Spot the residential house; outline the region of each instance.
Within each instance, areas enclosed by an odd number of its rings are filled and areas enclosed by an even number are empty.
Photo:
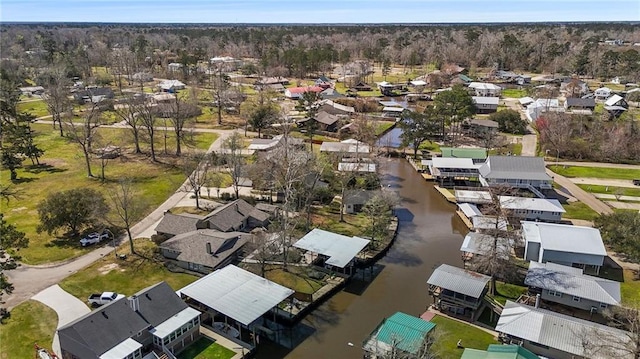
[[[165,241],[159,245],[160,252],[165,258],[170,260],[181,268],[196,272],[205,273],[209,273],[234,261],[238,256],[238,254],[246,243],[248,234],[239,232],[223,232],[207,229],[202,229],[179,234]]]
[[[469,348],[465,348],[460,359],[542,359],[530,351],[518,345],[489,344],[487,351]]]
[[[472,94],[479,97],[499,97],[501,93],[502,88],[499,86],[494,84],[488,83],[475,82],[471,82],[468,87]]]
[[[557,303],[570,307],[592,312],[600,312],[610,306],[621,305],[620,282],[583,274],[583,269],[570,267],[549,262],[545,263],[530,262],[524,284],[528,286],[531,293],[539,293],[543,301]]]
[[[330,142],[324,141],[321,145],[320,150],[321,152],[338,153],[353,155],[357,157],[360,156],[368,156],[370,152],[370,147],[366,144],[357,140],[353,139],[350,139],[339,142]]]
[[[187,306],[176,294],[165,281],[144,289],[129,298],[122,298],[101,307],[61,327],[57,331],[60,343],[62,358],[77,359],[113,359],[118,358],[135,359],[142,358],[151,352],[177,354],[200,337],[200,312]]]
[[[397,358],[416,359],[423,358],[428,351],[432,341],[429,337],[436,324],[429,321],[400,312],[396,313],[385,319],[375,328],[363,342],[364,358],[368,359],[381,358]]]
[[[501,208],[506,210],[509,218],[514,219],[518,222],[521,220],[532,221],[555,222],[560,222],[562,214],[566,212],[562,205],[557,199],[535,198],[508,196],[500,196],[499,199]]]
[[[341,98],[345,97],[345,95],[341,93],[334,88],[327,88],[321,92],[319,97],[325,100],[329,100]]]
[[[255,82],[255,85],[273,85],[277,84],[284,85],[288,85],[290,81],[286,78],[282,77],[263,77]]]
[[[307,86],[305,87],[296,87],[288,88],[286,89],[284,94],[287,98],[296,100],[302,98],[304,93],[309,92],[321,93],[321,92],[325,90],[324,88],[317,86]]]
[[[606,100],[604,104],[604,108],[610,113],[611,117],[617,117],[627,110],[629,106],[625,99],[619,95],[615,94]]]
[[[327,89],[333,87],[333,83],[330,79],[323,75],[317,79],[315,80],[314,85],[317,86],[324,88],[322,89]]]
[[[324,99],[317,104],[317,111],[322,111],[334,115],[342,115],[349,116],[355,114],[355,109],[350,106],[343,105],[333,101]]]
[[[242,337],[267,337],[275,341],[275,332],[266,328],[266,316],[272,318],[279,309],[279,304],[292,297],[294,291],[250,272],[232,265],[228,265],[205,276],[177,291],[182,298],[190,305],[203,311],[203,321],[213,320],[213,328],[227,329],[219,331],[221,335],[227,336],[232,335]]]
[[[355,189],[353,190],[346,190],[343,200],[343,205],[345,213],[350,214],[354,214],[358,213],[362,211],[362,207],[372,198],[381,192],[374,190]]]
[[[338,171],[341,172],[366,173],[375,173],[377,168],[376,164],[372,161],[363,159],[359,160],[356,160],[345,158],[338,165]]]
[[[21,94],[29,97],[34,96],[38,96],[44,94],[45,90],[44,87],[40,86],[28,86],[26,87],[20,87],[20,90]]]
[[[617,329],[542,309],[507,301],[495,329],[499,333],[503,342],[519,345],[540,356],[558,359],[588,358],[593,359],[630,359],[635,358],[633,352],[628,350],[632,336],[627,332]]]
[[[561,107],[558,99],[537,99],[536,101],[526,106],[525,115],[530,122],[536,121],[544,112],[560,112],[564,111],[564,107]]]
[[[174,63],[169,63],[167,67],[168,67],[168,71],[174,73],[172,72],[177,72],[182,70],[184,66],[182,63],[178,63],[172,62]]]
[[[527,96],[528,97],[523,97],[517,100],[522,107],[526,108],[529,105],[535,102],[536,101],[532,98]]]
[[[473,137],[480,138],[484,138],[488,136],[492,136],[498,133],[499,125],[496,121],[485,119],[480,119],[474,118],[463,123],[463,129],[469,133]]]
[[[217,56],[209,59],[209,63],[221,69],[226,72],[230,72],[235,71],[242,67],[244,63],[241,59],[237,59],[229,56]]]
[[[499,104],[499,97],[485,96],[471,96],[478,113],[489,113],[496,112]]]
[[[176,97],[175,94],[166,92],[164,93],[158,93],[151,95],[151,98],[155,104],[166,104],[170,103],[175,102]]]
[[[612,95],[612,91],[610,88],[606,87],[603,87],[599,88],[594,91],[594,95],[596,100],[601,100],[603,101],[607,99]]]
[[[115,95],[112,89],[108,87],[87,87],[86,89],[77,91],[73,93],[74,100],[79,104],[88,103],[98,103],[104,100],[109,99],[114,99]]]
[[[436,180],[444,181],[467,180],[477,179],[479,176],[479,168],[483,165],[474,163],[471,158],[436,157],[433,157],[428,167],[431,174]]]
[[[384,107],[382,111],[382,116],[384,117],[399,118],[405,110],[404,108],[400,107]]]
[[[476,163],[485,161],[487,157],[487,150],[483,148],[474,148],[460,147],[456,148],[452,147],[441,147],[441,156],[445,158],[470,158]]]
[[[143,72],[139,72],[137,73],[136,73],[131,76],[131,80],[136,83],[143,83],[152,82],[153,80],[153,75],[149,73]]]
[[[312,264],[318,267],[338,270],[346,274],[351,274],[353,270],[354,262],[359,253],[370,243],[370,241],[356,236],[351,237],[315,228],[309,232],[299,240],[293,244],[293,247],[301,249],[307,252],[308,256],[308,263]]]
[[[363,82],[359,82],[353,86],[350,87],[351,90],[368,92],[366,91],[372,91],[372,87],[369,85]]]
[[[524,259],[542,263],[550,262],[580,268],[593,273],[598,273],[607,255],[599,230],[594,228],[570,225],[521,221],[523,239],[525,243],[525,252]]]
[[[162,235],[168,238],[171,237],[193,231],[199,229],[198,224],[203,218],[202,216],[186,213],[174,214],[169,211],[166,211],[163,216],[162,220],[158,224],[155,229],[155,230],[158,235]]]
[[[298,121],[298,124],[304,124],[308,121],[315,121],[319,130],[323,131],[332,132],[337,132],[339,120],[338,116],[322,111],[318,111],[312,118],[305,118]]]
[[[159,89],[163,92],[175,93],[179,90],[185,89],[186,85],[180,81],[178,80],[164,80],[158,84]]]
[[[561,82],[560,87],[560,91],[567,97],[581,97],[589,92],[589,88],[587,83],[581,80],[575,78],[565,79],[565,80]]]
[[[486,230],[493,231],[497,230],[504,231],[508,230],[508,223],[506,219],[492,216],[474,216],[472,219],[472,229],[482,233]]]
[[[488,186],[507,185],[511,187],[528,189],[535,193],[538,197],[544,197],[539,190],[552,189],[553,180],[546,172],[545,163],[543,157],[517,156],[489,156],[486,161],[479,169],[480,175],[479,179],[483,186]]]
[[[462,269],[446,264],[442,264],[434,270],[427,282],[429,285],[429,293],[433,298],[435,307],[442,311],[449,312],[469,318],[474,322],[479,316],[484,297],[487,291],[487,287],[490,277],[479,273]]]
[[[564,106],[567,111],[571,110],[574,111],[576,110],[581,111],[586,111],[589,113],[595,109],[596,104],[595,99],[591,98],[567,98],[565,102]]]
[[[480,256],[495,252],[496,256],[504,260],[508,260],[512,254],[512,250],[516,243],[514,239],[510,238],[506,235],[502,236],[496,236],[496,234],[487,234],[479,232],[475,232],[471,231],[466,235],[460,248],[462,255],[463,261],[467,261],[476,255]]]

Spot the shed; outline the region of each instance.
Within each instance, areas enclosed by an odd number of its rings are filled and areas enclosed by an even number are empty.
[[[469,348],[466,347],[460,359],[541,359],[539,357],[528,350],[518,345],[491,344],[486,351]]]
[[[358,253],[366,247],[370,241],[359,237],[354,236],[350,237],[327,231],[315,228],[295,243],[292,246],[328,257],[324,262],[329,265],[341,268],[345,268],[356,257]]]

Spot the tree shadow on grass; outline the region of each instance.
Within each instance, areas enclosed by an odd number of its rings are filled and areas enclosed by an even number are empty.
[[[65,172],[68,170],[65,168],[60,168],[44,163],[37,165],[30,165],[25,167],[25,172],[27,172],[37,174],[45,172],[48,173],[56,173]]]

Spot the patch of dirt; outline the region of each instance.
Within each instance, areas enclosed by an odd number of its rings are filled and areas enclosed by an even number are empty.
[[[11,212],[18,212],[28,209],[27,207],[19,207],[11,210],[13,211]]]
[[[107,274],[111,271],[119,267],[120,266],[116,263],[109,263],[111,264],[107,264],[99,268],[98,269],[98,270],[101,275],[105,275]]]
[[[65,160],[57,158],[47,158],[45,162],[43,163],[49,166],[56,167],[65,167],[67,166],[67,162]]]

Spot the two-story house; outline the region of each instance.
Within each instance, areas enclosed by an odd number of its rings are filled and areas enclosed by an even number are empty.
[[[429,293],[433,298],[435,307],[440,310],[467,317],[474,322],[480,314],[479,309],[482,304],[482,300],[487,291],[487,287],[490,277],[476,272],[466,270],[446,264],[441,264],[432,274],[427,281],[429,288]]]
[[[539,190],[552,189],[553,180],[546,172],[544,160],[542,157],[518,156],[489,156],[486,161],[479,169],[480,176],[479,179],[483,186],[507,185],[511,187],[528,189],[539,197],[545,197]]]

